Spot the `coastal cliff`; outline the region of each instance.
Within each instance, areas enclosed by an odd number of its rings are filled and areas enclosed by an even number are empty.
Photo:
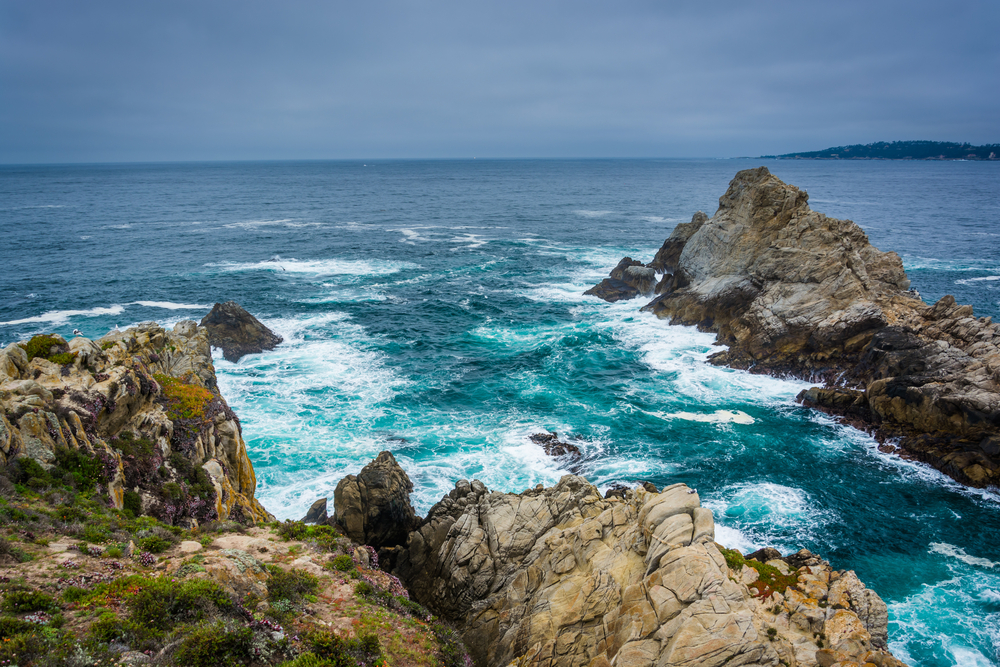
[[[981,487],[1000,485],[1000,327],[987,318],[974,318],[971,306],[958,306],[950,295],[929,306],[912,290],[898,254],[876,250],[858,225],[810,210],[807,194],[760,168],[738,172],[720,201],[718,210],[710,219],[698,214],[688,225],[679,225],[649,266],[663,274],[656,286],[656,297],[643,308],[675,324],[692,325],[717,334],[717,342],[729,348],[710,357],[710,362],[754,372],[796,377],[823,383],[799,395],[803,404],[840,416],[875,435],[886,449],[929,463],[964,484]]]
[[[903,665],[887,652],[887,606],[851,572],[838,571],[806,550],[782,559],[773,548],[748,557],[715,544],[712,511],[702,508],[696,491],[678,483],[661,490],[629,489],[604,498],[584,478],[568,475],[552,488],[537,487],[519,494],[490,492],[481,482],[460,480],[410,535],[395,571],[416,600],[455,624],[476,664],[486,667],[549,665],[604,667],[706,665],[794,665],[802,667],[874,663],[883,667]]]
[[[26,458],[48,469],[79,454],[101,463],[94,477],[113,507],[151,516],[171,525],[194,526],[207,520],[232,520],[254,523],[274,519],[255,498],[256,480],[238,420],[218,390],[207,332],[192,321],[181,321],[170,331],[150,322],[94,340],[79,336],[68,341],[53,335],[37,336],[22,344],[11,344],[0,352],[0,465],[12,464]]]

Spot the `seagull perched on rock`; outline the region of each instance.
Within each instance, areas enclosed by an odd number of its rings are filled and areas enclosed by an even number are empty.
[[[74,329],[73,331],[73,335],[76,336],[82,336],[82,332],[78,329]]]
[[[697,491],[696,489],[689,489],[687,493],[690,495],[690,494],[694,494],[698,492]]]

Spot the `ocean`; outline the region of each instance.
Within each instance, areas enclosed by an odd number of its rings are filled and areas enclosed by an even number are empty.
[[[570,470],[528,439],[533,432],[555,431],[583,449],[578,471],[603,490],[613,484],[687,482],[716,514],[718,541],[731,547],[816,550],[837,568],[852,569],[889,604],[891,650],[914,667],[1000,665],[1000,494],[963,488],[933,469],[880,453],[871,437],[793,402],[806,383],[709,366],[715,336],[667,324],[640,310],[644,300],[608,304],[582,294],[626,255],[648,262],[675,225],[701,209],[711,216],[736,171],[765,163],[779,178],[809,191],[812,209],[857,222],[879,249],[899,252],[914,286],[928,303],[950,293],[981,315],[1000,316],[1000,164],[977,162],[702,160],[372,161],[0,166],[0,288],[0,340],[4,345],[42,331],[98,337],[118,325],[200,319],[216,301],[236,300],[285,339],[276,350],[231,363],[215,357],[221,390],[241,419],[264,506],[280,518],[300,518],[316,497],[332,497],[337,482],[389,448],[414,480],[413,503],[422,514],[460,479],[481,479],[490,489],[515,492],[556,481]]]

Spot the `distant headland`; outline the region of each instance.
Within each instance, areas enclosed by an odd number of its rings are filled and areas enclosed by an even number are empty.
[[[926,141],[895,141],[834,147],[818,151],[792,153],[780,155],[766,155],[761,158],[784,159],[856,159],[935,160],[1000,160],[1000,144],[992,144],[977,146],[965,143]]]

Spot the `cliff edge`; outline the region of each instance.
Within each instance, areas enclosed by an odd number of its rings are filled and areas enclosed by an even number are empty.
[[[95,341],[80,336],[68,341],[53,335],[36,336],[29,341],[9,345],[0,352],[0,465],[6,466],[26,457],[51,470],[55,463],[84,453],[86,461],[99,461],[101,469],[94,474],[114,507],[154,517],[168,524],[190,527],[204,521],[229,519],[247,523],[274,520],[255,498],[256,479],[241,433],[240,422],[218,390],[207,332],[192,321],[181,321],[170,331],[150,322],[124,331],[115,331]]]

